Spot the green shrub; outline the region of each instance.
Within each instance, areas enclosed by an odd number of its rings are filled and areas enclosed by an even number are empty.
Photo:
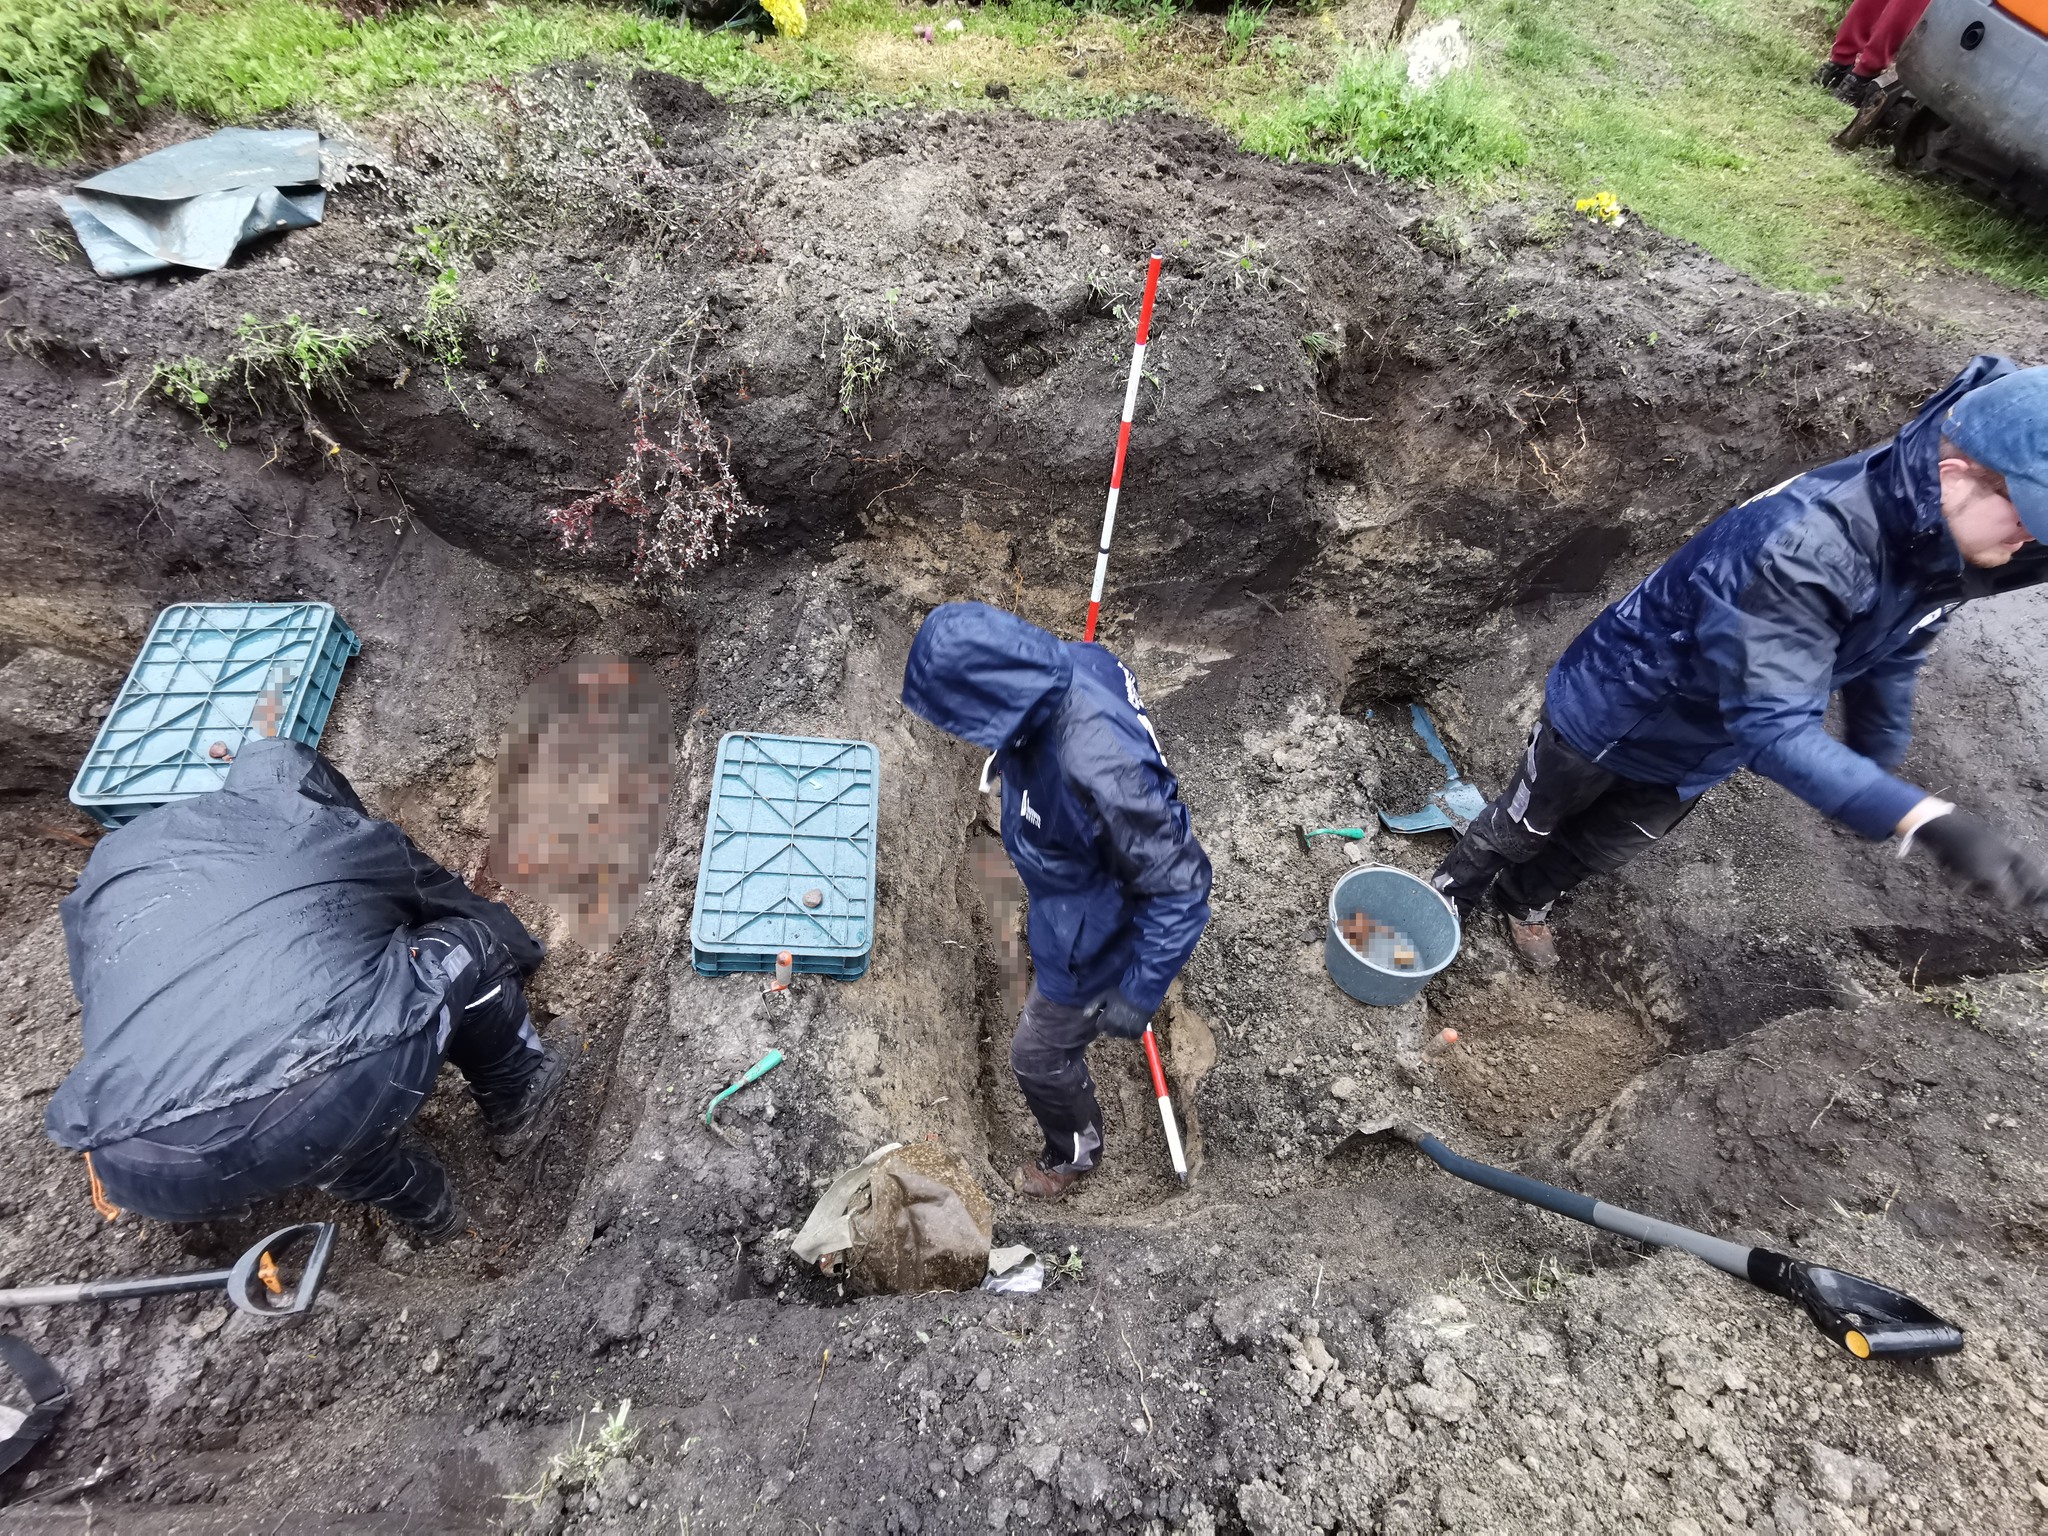
[[[1408,87],[1404,59],[1398,54],[1353,54],[1327,84],[1245,116],[1239,134],[1247,149],[1306,160],[1355,160],[1388,176],[1424,181],[1473,183],[1527,161],[1529,148],[1504,109],[1472,70],[1460,71],[1419,92]]]
[[[125,62],[137,32],[161,19],[166,7],[149,0],[0,0],[0,148],[50,155],[65,154],[119,122],[134,103],[135,83]]]

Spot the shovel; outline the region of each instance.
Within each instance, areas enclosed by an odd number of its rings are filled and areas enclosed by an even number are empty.
[[[1380,819],[1390,830],[1409,835],[1432,831],[1452,830],[1461,831],[1485,809],[1485,798],[1476,786],[1464,779],[1443,744],[1427,711],[1419,703],[1410,705],[1413,726],[1428,752],[1446,770],[1446,787],[1434,793],[1423,807],[1415,812],[1397,815],[1381,810]]]
[[[334,1223],[301,1223],[275,1231],[244,1252],[230,1268],[111,1280],[6,1289],[0,1289],[0,1308],[9,1308],[112,1301],[223,1289],[234,1307],[256,1317],[275,1318],[300,1313],[310,1308],[319,1290],[338,1230]],[[310,1237],[312,1245],[296,1288],[287,1294],[274,1257]]]
[[[1857,1358],[1918,1359],[1957,1353],[1964,1347],[1963,1331],[1904,1294],[1855,1275],[1800,1261],[1768,1249],[1749,1247],[1609,1205],[1587,1196],[1457,1155],[1436,1137],[1405,1121],[1383,1121],[1351,1132],[1329,1154],[1399,1141],[1413,1145],[1446,1171],[1469,1182],[1609,1232],[1656,1246],[1681,1249],[1759,1288],[1802,1306],[1817,1329]]]

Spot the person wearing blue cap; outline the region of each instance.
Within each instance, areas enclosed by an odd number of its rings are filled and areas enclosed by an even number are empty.
[[[1033,982],[1012,1041],[1011,1066],[1045,1139],[1041,1155],[1018,1171],[1018,1187],[1034,1199],[1059,1200],[1099,1164],[1103,1143],[1102,1114],[1084,1053],[1101,1033],[1139,1040],[1207,926],[1212,874],[1131,673],[1099,644],[1067,642],[1009,612],[963,601],[934,608],[912,640],[901,699],[914,714],[992,754],[987,768],[1002,778],[1001,837],[1027,891]]]
[[[2023,580],[1997,572],[2036,539],[2048,539],[2048,368],[2020,369],[2004,358],[1978,356],[1889,441],[1778,484],[1721,515],[1585,628],[1549,672],[1542,711],[1515,773],[1435,872],[1432,883],[1468,915],[1490,896],[1520,957],[1539,970],[1558,962],[1550,911],[1561,896],[1595,873],[1611,873],[1676,827],[1708,789],[1747,767],[1869,839],[1896,838],[1900,857],[1919,847],[1957,881],[2013,906],[2048,905],[2048,870],[2002,830],[1896,776],[1909,744],[1916,680],[1931,645],[1961,601],[2048,577],[2048,564],[2029,555]],[[1840,740],[1823,728],[1829,699],[1839,693],[1844,711]]]

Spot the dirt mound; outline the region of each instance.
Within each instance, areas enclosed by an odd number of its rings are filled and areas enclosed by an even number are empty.
[[[371,804],[457,870],[482,855],[503,729],[525,684],[573,655],[624,654],[652,667],[677,721],[676,787],[647,902],[606,953],[557,933],[535,995],[577,1063],[571,1114],[533,1162],[498,1171],[452,1083],[422,1121],[471,1195],[480,1237],[417,1256],[350,1211],[330,1303],[299,1329],[257,1330],[194,1301],[21,1320],[72,1382],[75,1408],[10,1490],[59,1491],[110,1459],[95,1519],[233,1530],[253,1494],[314,1528],[1075,1529],[1949,1528],[2025,1521],[2047,1386],[2037,1334],[2012,1324],[2005,1275],[2039,1257],[2036,1032],[2023,982],[1935,1009],[1892,993],[1968,966],[2030,964],[2032,938],[1835,833],[1764,785],[1730,785],[1678,837],[1571,913],[1569,964],[1523,979],[1490,931],[1410,1009],[1361,1011],[1321,974],[1323,900],[1349,853],[1290,834],[1419,800],[1433,773],[1400,706],[1426,696],[1482,783],[1497,783],[1562,640],[1707,517],[1795,468],[1882,434],[1963,359],[1957,346],[1765,293],[1675,243],[1515,205],[1468,215],[1350,171],[1254,161],[1178,118],[1072,123],[964,112],[827,119],[741,112],[682,82],[577,66],[361,132],[326,221],[209,276],[106,284],[51,254],[50,177],[12,166],[1,212],[0,698],[16,700],[0,821],[15,874],[0,906],[18,1048],[0,1070],[6,1281],[149,1269],[234,1251],[249,1231],[100,1224],[38,1119],[76,1044],[55,903],[86,853],[61,797],[87,683],[122,666],[168,600],[318,595],[364,636],[325,743]],[[1166,1022],[1198,1180],[1172,1181],[1142,1060],[1111,1041],[1096,1051],[1111,1148],[1104,1174],[1050,1214],[1008,1195],[1031,1132],[1005,1067],[1015,983],[1000,961],[1014,906],[980,869],[979,759],[896,706],[908,636],[931,602],[976,596],[1069,631],[1085,594],[1144,256],[1168,256],[1127,474],[1104,636],[1140,677],[1217,872],[1215,917]],[[863,737],[882,749],[876,967],[857,985],[804,979],[786,996],[692,972],[687,931],[712,755],[730,728]],[[1647,1263],[1398,1160],[1339,1167],[1320,1156],[1350,1125],[1398,1106],[1471,1147],[1667,1211],[1863,1263],[1966,1321],[1972,1352],[1932,1371],[1859,1372],[1783,1309],[1676,1259]],[[846,1299],[787,1261],[787,1238],[829,1176],[883,1142],[931,1135],[968,1161],[996,1199],[997,1241],[1033,1243],[1059,1273],[1042,1296]],[[2024,605],[1932,674],[1921,770],[2031,829],[2039,819],[2013,757],[2042,708]],[[549,519],[671,440],[744,493],[729,553],[675,582],[628,579],[659,525],[602,506],[592,546],[565,552]],[[354,338],[335,378],[254,346],[245,316]],[[730,1142],[702,1130],[704,1101],[773,1045],[788,1063],[720,1111]],[[236,387],[167,400],[183,358],[231,370]],[[1368,855],[1426,870],[1441,845],[1379,840]],[[1421,1042],[1448,1022],[1463,1055],[1425,1061]],[[635,1404],[609,1440],[589,1406]]]

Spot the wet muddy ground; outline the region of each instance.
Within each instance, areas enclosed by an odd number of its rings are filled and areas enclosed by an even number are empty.
[[[0,165],[0,858],[0,1040],[0,1281],[15,1283],[211,1262],[300,1213],[344,1223],[330,1291],[302,1325],[265,1327],[198,1300],[15,1317],[74,1392],[54,1438],[0,1484],[0,1528],[27,1530],[1655,1530],[2022,1530],[2048,1517],[2048,1360],[2034,1307],[2048,1227],[2043,932],[1946,890],[1753,779],[1728,784],[1667,844],[1573,906],[1560,970],[1532,979],[1486,927],[1416,1005],[1373,1012],[1335,990],[1320,960],[1327,891],[1356,856],[1426,871],[1445,839],[1297,846],[1293,825],[1356,825],[1420,801],[1434,770],[1404,722],[1420,698],[1482,786],[1498,783],[1536,710],[1543,671],[1577,626],[1730,501],[1886,432],[1969,355],[1969,345],[1768,294],[1683,246],[1515,205],[1470,214],[1350,172],[1252,161],[1187,122],[1049,123],[1007,113],[804,118],[733,112],[678,81],[574,69],[488,92],[469,112],[359,126],[327,221],[206,278],[103,284],[51,242],[53,173]],[[369,802],[456,870],[482,855],[503,730],[524,684],[574,654],[631,654],[664,679],[678,726],[675,793],[646,905],[604,954],[555,935],[534,996],[577,1065],[570,1114],[532,1160],[500,1169],[452,1080],[422,1120],[470,1197],[479,1235],[425,1255],[319,1199],[182,1231],[93,1215],[81,1166],[40,1137],[41,1108],[77,1052],[56,909],[94,835],[62,793],[113,683],[164,602],[303,595],[333,601],[364,639],[323,744]],[[1009,1190],[1031,1128],[1005,1068],[1018,976],[1003,963],[1017,913],[992,870],[978,758],[896,704],[908,637],[933,602],[973,596],[1072,632],[1082,606],[1143,256],[1167,252],[1103,636],[1139,676],[1217,874],[1214,917],[1163,1029],[1197,1174],[1174,1183],[1136,1050],[1097,1047],[1110,1159],[1068,1204],[1027,1208]],[[690,969],[688,923],[713,752],[733,729],[867,738],[883,760],[876,962],[860,983],[802,979],[787,997]],[[1453,1183],[1407,1156],[1328,1157],[1350,1126],[1399,1111],[1476,1155],[1897,1283],[1969,1328],[1968,1352],[1928,1367],[1857,1365],[1776,1301]],[[787,1240],[825,1180],[881,1143],[932,1134],[970,1161],[997,1201],[997,1236],[1072,1262],[1044,1293],[851,1299],[793,1265]],[[664,343],[752,505],[726,554],[678,584],[631,580],[632,529],[563,552],[544,514],[600,487],[630,453],[629,383]],[[2040,595],[2018,594],[1964,613],[1923,683],[1916,778],[2041,837]],[[230,355],[243,314],[376,335],[336,390],[288,391],[268,374],[192,413],[147,390],[157,361]],[[552,1489],[546,1467],[628,1397],[634,1439]],[[704,1100],[772,1045],[789,1063],[726,1110],[731,1142],[703,1131]],[[427,307],[447,263],[459,298]]]

